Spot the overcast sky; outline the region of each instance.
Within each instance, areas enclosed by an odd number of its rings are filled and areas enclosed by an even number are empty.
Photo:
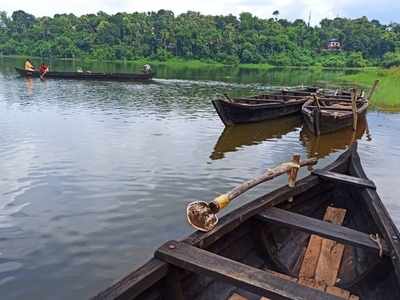
[[[245,11],[250,12],[260,17],[271,17],[273,10],[279,10],[282,18],[287,18],[293,20],[299,18],[307,20],[311,11],[311,20],[312,24],[318,23],[322,18],[327,17],[331,18],[336,16],[353,18],[365,15],[371,19],[377,19],[383,23],[396,22],[400,22],[400,0],[383,0],[379,1],[367,0],[199,0],[183,0],[185,1],[171,0],[162,1],[152,0],[65,0],[60,1],[56,0],[0,0],[0,10],[5,10],[9,15],[15,10],[21,9],[37,16],[51,16],[57,13],[72,13],[79,15],[90,13],[95,13],[101,10],[108,13],[142,11],[156,11],[160,9],[168,9],[173,11],[177,14],[191,10],[198,11],[205,14],[227,14],[231,13],[237,15],[241,12]]]

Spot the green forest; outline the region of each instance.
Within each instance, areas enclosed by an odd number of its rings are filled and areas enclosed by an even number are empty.
[[[363,67],[370,66],[381,66],[388,67],[400,65],[400,24],[382,24],[376,20],[370,20],[365,17],[354,19],[343,18],[323,19],[318,26],[311,26],[302,20],[290,21],[280,18],[278,10],[268,19],[259,18],[249,13],[244,12],[238,17],[232,15],[222,16],[212,16],[190,11],[176,16],[172,11],[164,10],[146,13],[119,13],[110,15],[103,12],[78,16],[71,14],[57,14],[52,17],[37,17],[20,10],[13,12],[10,16],[0,11],[0,55],[20,55],[47,58],[80,58],[102,60],[130,60],[149,59],[164,61],[174,58],[189,60],[199,60],[212,63],[217,62],[230,65],[243,64],[267,64],[279,66]],[[327,43],[331,39],[338,39],[342,46],[340,51],[330,51],[326,49]]]

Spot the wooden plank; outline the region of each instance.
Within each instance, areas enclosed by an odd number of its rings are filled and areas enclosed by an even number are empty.
[[[312,279],[315,277],[315,273],[317,266],[322,244],[322,238],[319,236],[315,235],[311,235],[303,260],[302,265],[299,272],[299,278],[302,279]]]
[[[326,285],[322,283],[318,282],[313,279],[307,278],[301,278],[298,280],[299,284],[315,289],[323,291],[325,291],[326,287]]]
[[[353,246],[375,250],[378,254],[380,249],[375,242],[371,240],[368,234],[361,232],[342,226],[291,212],[276,207],[272,207],[265,210],[257,215],[257,219],[264,221],[280,225],[310,233],[339,242]],[[382,241],[384,254],[389,254],[390,251],[386,244]]]
[[[349,299],[350,295],[350,292],[334,286],[329,286],[326,288],[326,292],[330,294],[334,295],[340,298],[347,299],[345,300]]]
[[[165,244],[156,251],[155,256],[175,266],[206,276],[211,276],[217,279],[228,282],[236,286],[257,294],[275,299],[290,299],[303,300],[309,299],[338,300],[339,298],[311,288],[305,287],[297,283],[275,276],[272,272],[260,270],[215,254],[192,246],[185,243],[174,241],[170,241]]]
[[[322,249],[324,243],[322,238],[316,235],[311,235],[309,243],[304,256],[302,264],[300,268],[299,274],[299,278],[311,279],[315,279],[318,266]],[[336,214],[335,208],[328,207],[326,211],[324,216],[324,220],[333,223],[340,223],[344,221],[340,219],[340,214]],[[346,210],[344,210],[338,210],[342,212]],[[322,264],[325,262],[323,261],[320,263]],[[329,246],[328,244],[324,247]],[[324,251],[327,252],[326,248]]]
[[[321,282],[329,286],[335,285],[343,254],[344,249],[344,245],[328,239],[323,239],[321,247],[321,250],[317,266],[315,273],[315,277],[316,281]],[[328,207],[325,213],[324,220],[331,222],[335,224],[342,224],[345,218],[346,210],[340,208]]]
[[[359,187],[376,189],[375,183],[368,179],[360,178],[342,174],[324,170],[318,169],[311,173],[320,177],[325,180],[328,180]]]
[[[227,300],[249,300],[246,298],[241,296],[241,295],[235,293],[231,295]]]

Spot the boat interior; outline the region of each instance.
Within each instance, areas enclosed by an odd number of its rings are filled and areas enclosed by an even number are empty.
[[[363,193],[364,189],[375,189],[375,185],[370,180],[359,177],[350,171],[349,160],[336,166],[335,172],[327,170],[314,171],[321,182],[306,191],[275,206],[265,209],[239,226],[205,249],[200,249],[183,242],[168,242],[157,251],[156,257],[187,271],[180,281],[181,299],[194,299],[198,300],[213,299],[245,300],[250,299],[381,299],[400,299],[399,283],[390,256],[390,250],[384,239],[385,234],[374,221],[375,217],[366,203],[367,199]]]

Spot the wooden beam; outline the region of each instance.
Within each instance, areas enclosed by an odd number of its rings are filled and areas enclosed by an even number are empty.
[[[367,248],[379,252],[379,247],[375,242],[370,239],[368,234],[335,224],[295,213],[274,207],[265,210],[257,215],[257,219],[264,221],[303,231],[308,233],[315,234],[321,237],[327,238],[338,242],[361,248]],[[390,251],[386,243],[382,243],[384,254],[389,254]]]
[[[236,286],[257,294],[261,296],[271,297],[274,299],[287,299],[306,300],[313,299],[334,300],[339,300],[340,298],[325,293],[276,276],[273,272],[260,270],[201,249],[182,242],[170,241],[165,244],[156,251],[155,256],[160,259],[164,260],[168,263],[195,273],[216,278],[230,283]]]
[[[315,273],[315,280],[328,286],[335,286],[344,250],[344,245],[330,239],[323,239],[322,242],[320,255],[318,261],[317,267]],[[331,222],[334,224],[340,225],[343,223],[346,213],[346,209],[332,207],[328,207],[325,213],[324,220]]]
[[[365,188],[369,188],[376,189],[375,183],[368,179],[360,178],[333,172],[319,169],[312,171],[312,174],[316,175],[325,180],[333,181],[358,187]]]

